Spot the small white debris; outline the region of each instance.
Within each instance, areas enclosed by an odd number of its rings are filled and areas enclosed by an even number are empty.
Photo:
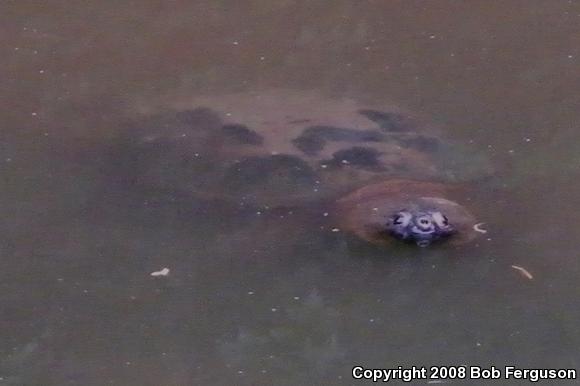
[[[481,222],[483,223],[478,223],[473,226],[473,229],[477,232],[484,234],[488,233],[486,232],[489,232],[481,227],[486,223]]]
[[[481,346],[481,343],[480,342],[476,342],[476,346],[479,347]]]
[[[272,313],[273,312],[277,312],[277,308],[271,308]]]
[[[375,321],[376,320],[372,318],[368,320],[370,321],[369,322],[373,323]]]
[[[43,70],[39,70],[39,73],[42,74],[46,71]]]
[[[261,215],[263,213],[261,211],[257,211],[256,213],[257,215]]]
[[[341,230],[338,228],[334,228],[330,231],[334,232],[338,232]]]
[[[322,169],[326,169],[328,166],[329,165],[323,164],[321,166]]]
[[[233,41],[232,44],[235,45],[239,45],[239,42],[237,41]]]
[[[568,55],[568,58],[572,59],[573,57],[573,55]]]
[[[249,295],[253,295],[256,293],[253,291],[248,291],[247,294]]]
[[[340,163],[345,164],[350,164],[350,162],[348,160],[344,159],[340,161],[342,162]]]
[[[265,59],[264,55],[263,57],[262,55],[260,58],[261,61],[264,61]]]
[[[232,115],[233,114],[229,112],[225,114],[227,115],[225,116],[231,117]]]
[[[154,277],[163,276],[168,276],[170,272],[170,269],[166,267],[164,267],[164,268],[158,271],[152,272],[150,275]]]
[[[531,142],[531,139],[526,137],[525,139],[524,137],[524,141],[527,142]]]
[[[330,213],[326,212],[324,213],[323,214],[324,218],[325,217],[329,216],[329,214]]]
[[[377,211],[380,209],[376,207],[371,209],[376,212]]]
[[[37,116],[37,113],[36,112],[32,112],[31,115],[33,116]]]
[[[292,298],[295,300],[299,300],[301,298],[297,296],[296,296]]]
[[[430,35],[429,38],[431,39],[435,39],[436,37],[436,35]]]

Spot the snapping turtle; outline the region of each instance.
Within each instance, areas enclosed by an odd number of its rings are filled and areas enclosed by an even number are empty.
[[[485,159],[440,138],[433,129],[425,127],[402,110],[362,106],[352,100],[327,98],[315,93],[292,91],[269,91],[251,94],[234,94],[167,102],[170,108],[160,112],[158,108],[143,109],[141,118],[133,119],[120,144],[122,157],[114,163],[133,184],[205,198],[226,200],[244,206],[269,207],[296,207],[319,202],[337,202],[336,219],[347,230],[372,243],[383,244],[392,237],[422,245],[449,238],[458,243],[471,240],[474,218],[466,209],[446,197],[453,183],[470,181],[489,174],[489,166]]]

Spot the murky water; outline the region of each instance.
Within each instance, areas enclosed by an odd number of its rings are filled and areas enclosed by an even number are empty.
[[[356,1],[310,2],[252,0],[248,1],[177,1],[165,2],[4,2],[0,7],[1,73],[0,165],[1,252],[0,385],[245,385],[360,384],[350,376],[353,365],[386,368],[399,366],[468,365],[580,369],[578,221],[580,149],[580,70],[580,5],[567,1],[488,2]],[[109,147],[142,109],[200,97],[281,89],[321,93],[331,98],[352,98],[367,104],[388,103],[409,110],[441,127],[446,136],[486,154],[496,167],[492,182],[471,185],[470,205],[490,231],[471,245],[455,249],[396,249],[387,252],[348,242],[311,211],[278,209],[257,217],[254,210],[235,210],[220,202],[183,195],[168,196],[113,179]],[[530,280],[510,266],[524,266],[534,277]],[[149,276],[165,266],[171,270],[167,277]]]

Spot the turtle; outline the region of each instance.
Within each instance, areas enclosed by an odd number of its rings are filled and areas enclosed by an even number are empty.
[[[423,247],[448,240],[457,246],[474,239],[475,218],[468,209],[449,198],[459,184],[473,182],[492,174],[492,168],[486,158],[452,141],[443,139],[438,130],[400,108],[382,104],[362,103],[354,99],[329,97],[313,91],[295,90],[265,90],[265,91],[176,98],[155,104],[138,106],[138,113],[129,119],[119,138],[115,170],[133,185],[207,200],[221,200],[241,206],[259,208],[294,208],[330,205],[333,209],[331,218],[345,231],[373,244],[383,246],[396,239]]]

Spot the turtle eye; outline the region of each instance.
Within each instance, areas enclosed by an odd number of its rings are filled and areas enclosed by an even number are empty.
[[[436,224],[441,227],[445,227],[449,226],[449,222],[447,217],[441,213],[439,212],[433,212],[431,215]]]
[[[391,220],[393,225],[401,226],[405,226],[408,225],[410,221],[412,216],[409,213],[405,212],[400,212],[392,216]]]

